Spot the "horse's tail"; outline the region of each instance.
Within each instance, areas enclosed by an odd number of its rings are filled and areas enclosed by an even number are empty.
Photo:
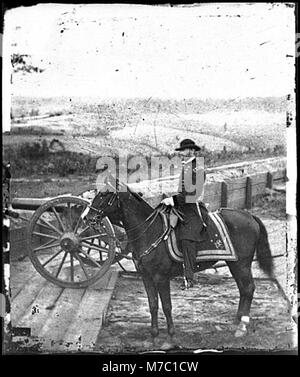
[[[259,218],[253,215],[253,217],[258,224],[260,229],[259,239],[258,240],[256,250],[257,258],[259,265],[260,268],[271,277],[273,277],[273,272],[274,268],[272,256],[269,243],[267,231],[264,224],[263,223]]]

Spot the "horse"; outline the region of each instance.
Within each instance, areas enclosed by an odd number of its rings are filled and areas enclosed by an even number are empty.
[[[183,272],[182,264],[175,261],[169,255],[164,237],[164,228],[161,216],[154,216],[155,210],[142,197],[127,186],[119,182],[117,187],[115,180],[114,185],[110,182],[106,183],[106,188],[99,192],[85,212],[83,218],[85,222],[91,226],[95,226],[105,215],[115,224],[123,226],[126,232],[136,270],[140,273],[147,294],[151,318],[151,332],[153,345],[156,346],[159,333],[158,324],[158,295],[160,299],[167,324],[168,336],[161,349],[171,349],[177,344],[174,340],[175,330],[172,315],[172,307],[170,291],[170,280],[175,277],[182,276]],[[240,295],[238,308],[236,316],[237,326],[234,336],[239,337],[246,335],[250,319],[249,315],[255,287],[251,269],[251,265],[256,251],[259,267],[273,279],[273,262],[266,228],[260,219],[246,211],[223,208],[221,214],[227,228],[238,258],[237,261],[226,261],[230,271],[237,285]],[[217,261],[206,261],[200,263],[199,271],[212,267]]]

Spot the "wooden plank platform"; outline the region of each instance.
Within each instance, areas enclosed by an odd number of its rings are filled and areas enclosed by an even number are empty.
[[[92,286],[85,289],[67,289],[61,288],[47,281],[35,271],[28,258],[21,262],[17,261],[11,263],[11,285],[12,289],[11,310],[12,327],[30,328],[31,334],[27,344],[23,337],[24,347],[28,344],[39,343],[41,352],[54,352],[93,351],[98,335],[105,320],[107,310],[118,278],[119,268],[114,266],[97,282]]]

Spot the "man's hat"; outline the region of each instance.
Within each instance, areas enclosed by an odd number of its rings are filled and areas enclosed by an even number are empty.
[[[196,145],[194,141],[190,139],[185,139],[180,142],[180,147],[179,147],[174,150],[179,151],[181,151],[187,149],[195,149],[193,150],[198,151],[202,149],[197,145]]]

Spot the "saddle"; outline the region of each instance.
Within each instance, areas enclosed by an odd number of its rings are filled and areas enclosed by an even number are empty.
[[[171,232],[175,230],[178,220],[183,220],[183,214],[178,210],[173,207],[161,203],[156,207],[155,211],[162,217],[164,221],[165,227],[167,227],[167,232],[164,238],[166,240],[169,236]]]
[[[235,261],[237,260],[237,256],[231,241],[227,228],[220,211],[213,212],[209,212],[203,203],[199,202],[197,204],[199,212],[199,230],[202,226],[203,241],[197,243],[197,262],[204,261],[230,260]],[[174,261],[181,262],[183,261],[183,257],[176,233],[178,228],[176,226],[179,220],[183,220],[183,214],[173,207],[167,206],[160,204],[156,209],[162,217],[165,228],[167,232],[164,239],[167,243],[169,254]],[[205,227],[203,229],[201,222],[202,220]]]
[[[167,221],[168,227],[171,227],[170,231],[172,230],[176,230],[177,228],[176,227],[178,223],[178,221],[183,221],[184,217],[183,213],[175,208],[170,206],[167,206],[161,203],[156,207],[156,211],[160,213],[161,215],[164,214],[167,216]],[[196,204],[198,209],[199,217],[201,220],[204,230],[206,230],[210,221],[208,214],[209,213],[207,208],[206,207],[203,202],[197,202]]]

